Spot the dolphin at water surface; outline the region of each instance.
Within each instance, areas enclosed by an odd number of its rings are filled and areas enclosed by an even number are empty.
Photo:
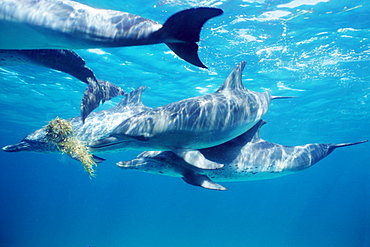
[[[138,155],[135,159],[127,161],[122,161],[116,164],[121,168],[128,170],[136,170],[150,173],[175,177],[181,177],[186,182],[192,185],[214,190],[227,190],[227,188],[215,182],[225,182],[248,181],[270,179],[299,172],[312,166],[333,152],[336,148],[359,144],[367,141],[339,144],[310,144],[299,146],[286,146],[268,142],[260,138],[259,132],[261,127],[267,122],[260,120],[256,125],[246,132],[233,140],[217,146],[199,150],[207,159],[225,165],[221,168],[216,170],[203,170],[190,165],[177,155],[170,151],[146,151]]]
[[[266,114],[272,99],[289,97],[271,96],[269,92],[256,92],[246,89],[242,83],[242,72],[245,66],[246,62],[241,62],[234,69],[219,89],[213,93],[183,100],[142,112],[125,120],[113,130],[109,137],[94,142],[89,146],[92,151],[107,150],[117,151],[130,149],[149,150],[172,151],[190,164],[203,169],[216,169],[222,167],[222,164],[217,163],[207,160],[197,149],[212,147],[233,139],[249,129]]]
[[[184,10],[173,15],[162,25],[154,21],[128,13],[112,10],[93,8],[74,1],[64,0],[1,0],[0,5],[0,49],[79,49],[109,47],[134,46],[164,43],[180,57],[193,65],[206,68],[197,55],[200,31],[204,23],[208,20],[223,13],[221,9],[203,7]]]
[[[93,112],[87,117],[85,123],[82,122],[82,118],[80,116],[69,119],[68,120],[71,124],[73,128],[73,132],[77,139],[86,143],[92,142],[109,135],[113,129],[121,123],[125,119],[142,111],[150,109],[148,107],[144,106],[141,101],[141,96],[145,88],[146,87],[142,86],[128,94],[126,96],[122,101],[112,108],[105,110]],[[7,152],[17,152],[24,151],[42,153],[60,153],[60,151],[56,145],[51,142],[47,142],[45,138],[46,134],[45,128],[41,128],[29,134],[20,142],[16,144],[3,147],[3,150]],[[95,157],[98,161],[103,159]]]

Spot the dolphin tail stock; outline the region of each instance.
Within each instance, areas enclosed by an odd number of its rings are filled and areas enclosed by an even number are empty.
[[[99,106],[100,102],[104,103],[106,101],[111,99],[116,96],[125,95],[127,94],[119,87],[107,81],[98,80],[94,80],[94,78],[88,78],[88,86],[85,91],[82,100],[80,108],[81,112],[82,121],[84,122],[89,113],[91,112]]]
[[[220,9],[214,8],[201,7],[199,8],[194,8],[181,11],[173,15],[164,23],[163,27],[154,33],[155,36],[164,41],[169,48],[181,58],[194,65],[203,68],[207,68],[200,60],[198,56],[198,46],[195,42],[200,41],[200,31],[205,22],[211,18],[221,15],[224,12]]]
[[[215,190],[224,191],[229,189],[225,187],[212,181],[208,176],[195,173],[191,172],[187,173],[185,173],[182,178],[185,182],[191,185],[198,186],[208,189]]]
[[[211,161],[205,158],[202,153],[198,150],[192,149],[176,148],[178,149],[173,149],[172,152],[176,154],[178,156],[184,159],[184,161],[191,165],[200,169],[218,169],[223,167],[225,165],[215,162]]]

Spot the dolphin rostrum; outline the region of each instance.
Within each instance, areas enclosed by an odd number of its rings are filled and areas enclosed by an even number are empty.
[[[202,7],[183,10],[170,17],[163,25],[151,20],[125,12],[103,9],[97,9],[74,1],[64,0],[1,0],[0,5],[0,49],[68,49],[133,46],[164,43],[180,57],[193,65],[206,68],[199,58],[197,52],[200,33],[203,24],[208,20],[223,13],[221,9]]]
[[[164,106],[151,109],[142,112],[124,121],[112,131],[109,137],[100,140],[92,143],[90,147],[92,151],[101,149],[116,151],[130,149],[149,150],[172,151],[190,164],[203,169],[216,169],[222,167],[222,164],[207,160],[197,149],[212,147],[233,139],[248,130],[259,120],[264,116],[268,109],[272,99],[284,97],[271,96],[269,92],[257,92],[251,91],[245,88],[242,83],[242,72],[245,66],[245,62],[241,62],[234,69],[222,85],[216,92],[175,102]]]
[[[71,50],[49,49],[36,49],[32,50],[0,50],[0,66],[10,66],[23,64],[41,66],[53,69],[67,73],[87,84],[88,84],[83,96],[80,108],[83,121],[91,111],[98,107],[100,102],[104,103],[106,101],[116,96],[125,95],[125,92],[119,87],[107,81],[98,80],[91,69],[85,66],[85,61],[77,54]]]
[[[175,177],[182,177],[184,181],[192,185],[215,190],[228,190],[223,186],[215,182],[223,182],[248,181],[256,180],[270,179],[298,172],[312,166],[327,156],[337,148],[358,144],[366,141],[352,143],[336,144],[310,144],[299,146],[285,146],[268,142],[260,138],[259,133],[260,127],[266,123],[264,120],[260,120],[254,127],[238,137],[226,143],[213,147],[199,150],[208,159],[224,165],[222,168],[215,170],[203,170],[190,165],[171,151],[146,151],[138,155],[135,159],[127,161],[122,161],[116,164],[123,169],[134,170]]]
[[[128,94],[117,105],[112,108],[105,110],[93,112],[87,117],[84,124],[80,116],[69,119],[68,120],[72,125],[74,134],[78,140],[88,143],[97,140],[110,134],[111,131],[125,119],[144,110],[150,109],[141,103],[141,95],[145,88],[146,87],[142,86]],[[45,136],[46,135],[45,128],[41,128],[29,134],[20,142],[16,144],[3,147],[3,150],[7,152],[18,152],[23,151],[43,153],[61,153],[54,143],[46,141]]]

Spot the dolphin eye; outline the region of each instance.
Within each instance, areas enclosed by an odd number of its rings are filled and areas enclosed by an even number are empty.
[[[147,141],[150,139],[148,137],[142,136],[137,136],[134,138],[140,141]]]
[[[162,162],[166,161],[166,157],[162,156],[158,156],[156,157],[157,161]]]

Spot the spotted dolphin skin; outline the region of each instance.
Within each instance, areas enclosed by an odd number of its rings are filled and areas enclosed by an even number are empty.
[[[190,164],[203,169],[216,169],[222,167],[222,164],[217,163],[207,160],[197,149],[212,147],[233,139],[246,131],[254,125],[267,112],[271,100],[275,98],[285,98],[283,97],[271,96],[269,92],[257,92],[251,91],[245,88],[242,83],[242,72],[245,66],[245,62],[241,62],[234,69],[223,84],[216,92],[202,96],[187,99],[160,107],[144,111],[124,121],[112,131],[109,137],[103,139],[93,143],[90,147],[92,151],[101,149],[118,151],[128,149],[172,151],[184,159]]]
[[[68,49],[133,46],[164,43],[180,57],[193,65],[206,68],[200,60],[197,53],[200,31],[204,23],[209,19],[223,13],[221,9],[203,7],[184,10],[173,15],[162,25],[154,21],[128,13],[119,11],[93,8],[73,1],[65,0],[1,0],[0,5],[0,49]]]
[[[84,125],[80,116],[69,119],[68,120],[72,125],[75,136],[80,140],[88,143],[106,136],[118,125],[125,119],[144,110],[150,109],[141,103],[141,95],[145,88],[144,85],[128,94],[126,96],[123,100],[111,109],[93,112],[87,117]],[[35,131],[26,136],[22,141],[16,144],[3,147],[3,150],[7,152],[17,152],[24,151],[42,153],[60,153],[56,145],[50,142],[45,142],[45,137],[46,133],[44,128]]]
[[[81,114],[83,121],[91,111],[98,107],[100,102],[104,102],[116,96],[125,95],[125,92],[119,87],[107,81],[98,80],[91,69],[85,66],[85,61],[77,54],[73,50],[50,49],[36,49],[32,50],[0,50],[0,66],[12,66],[25,64],[46,67],[67,73],[85,83],[89,84],[84,93],[80,109],[81,109]]]
[[[147,151],[140,154],[135,159],[116,163],[120,168],[130,170],[136,170],[150,173],[176,177],[181,177],[189,184],[215,190],[228,190],[223,186],[215,182],[223,182],[248,181],[256,180],[270,179],[298,172],[312,166],[327,156],[337,148],[342,147],[359,144],[367,141],[351,143],[339,144],[310,144],[299,146],[285,146],[268,142],[260,138],[259,133],[260,128],[267,122],[260,120],[255,126],[240,136],[226,143],[213,147],[199,150],[206,158],[215,162],[225,164],[225,166],[216,170],[203,170],[190,165],[171,151]]]

